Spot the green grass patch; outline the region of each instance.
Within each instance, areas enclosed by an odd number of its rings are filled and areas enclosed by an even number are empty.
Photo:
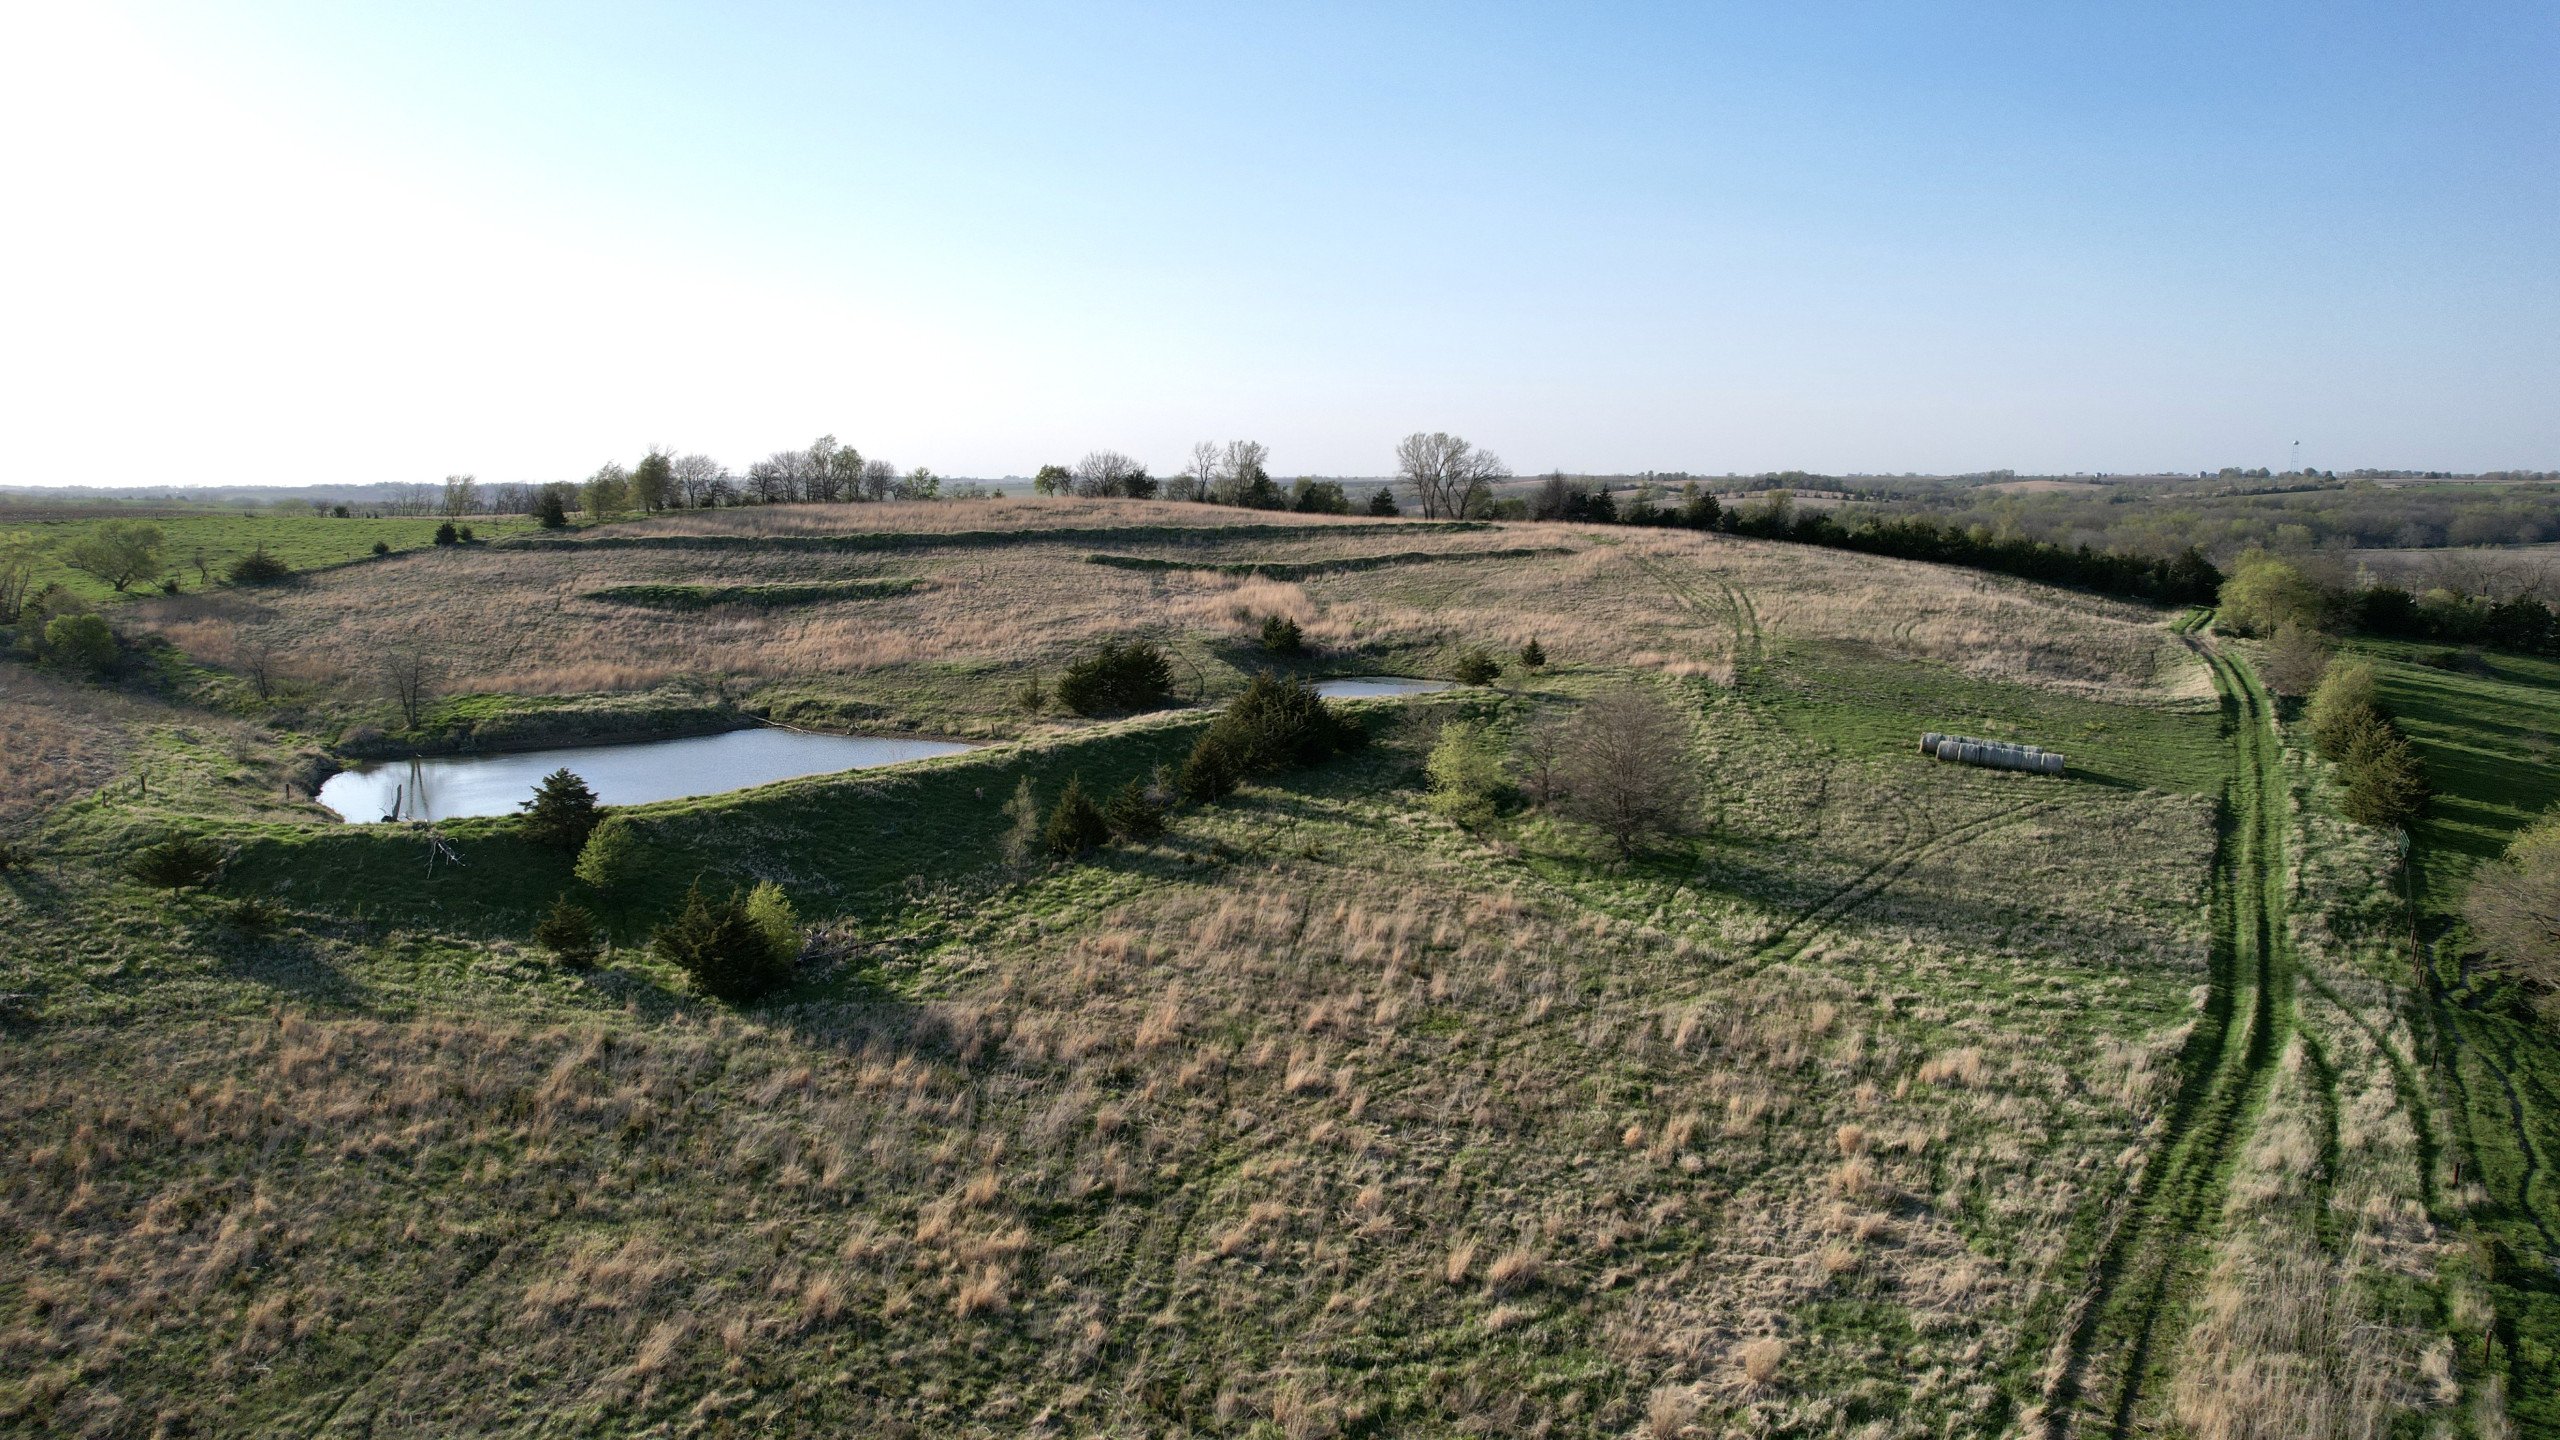
[[[913,592],[922,582],[907,578],[740,585],[626,584],[586,592],[587,599],[669,610],[698,610],[730,605],[758,608],[773,608],[838,601],[884,598]]]
[[[2384,704],[2419,748],[2435,795],[2413,835],[2423,905],[2440,916],[2457,909],[2464,882],[2476,863],[2500,854],[2512,835],[2559,803],[2560,799],[2560,661],[2493,652],[2482,654],[2477,670],[2444,670],[2419,663],[2419,657],[2441,653],[2441,647],[2358,639],[2349,652],[2375,661]]]
[[[2229,763],[2217,711],[2138,706],[2078,698],[2045,689],[1973,677],[1942,663],[1895,659],[1855,644],[1791,644],[1788,662],[1753,684],[1753,695],[1791,732],[1824,738],[1849,756],[1907,757],[1912,764],[1930,764],[1916,753],[1921,734],[1933,730],[2038,744],[2067,754],[2070,779],[2202,794],[2218,792]]]
[[[163,535],[164,574],[179,577],[183,590],[194,591],[221,583],[233,561],[261,546],[299,572],[365,559],[378,541],[396,551],[431,547],[441,517],[344,518],[316,515],[205,514],[147,517],[130,522],[156,526]],[[69,567],[62,558],[74,544],[115,517],[0,521],[0,546],[21,535],[32,541],[39,556],[34,584],[58,583],[94,602],[117,596],[107,584]],[[490,540],[539,529],[530,518],[483,516],[469,521],[479,539]],[[126,595],[159,594],[158,576],[133,585]]]
[[[1005,802],[1026,774],[1044,803],[1055,798],[1071,774],[1104,793],[1160,763],[1178,763],[1210,716],[1192,712],[894,767],[803,778],[724,794],[614,809],[640,823],[642,860],[632,884],[597,902],[624,940],[641,938],[696,879],[719,886],[779,878],[809,918],[873,918],[897,910],[912,890],[982,874],[998,861]],[[428,864],[425,837],[409,826],[269,827],[247,835],[223,885],[227,893],[272,894],[290,905],[368,921],[489,937],[522,937],[556,894],[575,887],[572,855],[525,842],[512,819],[453,820],[434,827],[461,863]]]

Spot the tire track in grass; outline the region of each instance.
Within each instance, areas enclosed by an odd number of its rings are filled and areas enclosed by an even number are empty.
[[[2229,720],[2232,755],[2213,882],[2216,929],[2207,1013],[2186,1044],[2187,1079],[2172,1102],[2164,1145],[2096,1250],[2080,1297],[2065,1314],[2063,1344],[2041,1407],[2047,1440],[2071,1435],[2076,1420],[2104,1418],[2109,1436],[2130,1434],[2150,1395],[2163,1328],[2184,1315],[2188,1293],[2210,1254],[2224,1192],[2291,1026],[2292,961],[2283,923],[2282,808],[2271,801],[2282,785],[2266,695],[2239,662],[2189,640],[2209,666]]]

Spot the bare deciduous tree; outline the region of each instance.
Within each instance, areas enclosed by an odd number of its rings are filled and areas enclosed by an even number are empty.
[[[1559,774],[1566,747],[1565,725],[1553,718],[1531,724],[1514,744],[1513,753],[1521,778],[1521,790],[1533,804],[1551,804],[1559,794]]]
[[[1399,477],[1413,487],[1425,518],[1465,518],[1482,514],[1491,507],[1491,483],[1510,474],[1498,456],[1450,434],[1416,432],[1398,444],[1396,451]]]
[[[2464,916],[2494,964],[2522,976],[2545,990],[2560,990],[2560,818],[2552,818],[2528,828],[2511,843],[2503,859],[2480,865],[2464,900]]]
[[[2330,656],[2330,644],[2319,631],[2289,620],[2280,627],[2266,648],[2261,669],[2266,684],[2279,695],[2294,697],[2306,695],[2317,687],[2327,668]]]
[[[880,501],[888,499],[902,475],[897,466],[882,459],[873,459],[863,464],[861,471],[861,495],[865,500]]]
[[[406,728],[416,729],[442,675],[442,667],[424,644],[414,640],[395,645],[384,651],[376,664],[386,691],[399,710]]]
[[[14,623],[19,617],[30,593],[35,572],[35,551],[33,543],[23,537],[14,537],[4,545],[0,545],[0,623]]]
[[[242,675],[251,685],[260,700],[272,699],[277,678],[277,651],[274,642],[262,639],[253,642],[241,653],[239,662]]]
[[[673,500],[687,508],[701,508],[712,503],[720,485],[729,476],[724,465],[707,455],[694,452],[674,459],[669,464],[669,477]]]
[[[1089,453],[1073,466],[1074,491],[1078,496],[1093,497],[1122,496],[1130,494],[1132,482],[1146,475],[1145,465],[1118,451],[1102,450]]]
[[[445,476],[442,488],[442,513],[448,516],[458,516],[474,513],[479,507],[479,487],[475,477],[469,473]]]
[[[1691,732],[1687,718],[1651,689],[1631,684],[1594,695],[1564,726],[1554,770],[1559,812],[1605,833],[1620,856],[1629,858],[1650,841],[1689,832],[1695,826],[1700,800],[1699,778],[1691,755]]]

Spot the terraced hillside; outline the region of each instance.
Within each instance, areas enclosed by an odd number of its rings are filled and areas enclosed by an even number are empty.
[[[28,793],[36,863],[0,873],[0,988],[18,995],[0,1064],[2,1425],[60,1433],[1700,1434],[2378,1434],[2398,1425],[2493,1433],[2510,1407],[2463,1326],[2497,1298],[2450,1267],[2459,1185],[2372,898],[2393,857],[2337,822],[2234,644],[2128,607],[1923,567],[1732,541],[1540,529],[1535,556],[1508,530],[1345,525],[1167,538],[1194,507],[1056,511],[1053,528],[1119,532],[981,543],[946,506],[895,542],[758,548],[846,534],[842,516],[689,520],[662,533],[721,547],[512,548],[353,569],[237,611],[152,604],[140,621],[178,644],[153,695],[40,683],[14,692],[91,742],[80,788]],[[359,646],[397,629],[400,594],[444,607],[471,708],[640,716],[661,699],[961,726],[999,742],[964,756],[634,809],[642,882],[599,903],[619,944],[596,971],[561,970],[526,938],[570,870],[503,819],[410,828],[335,826],[277,784],[298,755],[382,714],[352,675],[252,702],[220,648],[263,633]],[[1007,863],[1002,805],[1018,783],[1108,787],[1183,753],[1214,702],[1253,670],[1418,671],[1536,634],[1554,660],[1486,687],[1353,705],[1367,748],[1177,813],[1165,835],[1070,862]],[[1469,829],[1427,804],[1424,758],[1452,719],[1510,743],[1628,682],[1676,706],[1703,795],[1696,834],[1620,862],[1588,830],[1517,798]],[[698,998],[641,939],[691,881],[782,883],[815,930],[794,984],[744,1010]],[[1207,704],[1118,721],[1024,716],[1006,691],[1104,635],[1160,637]],[[914,588],[784,606],[584,609],[607,585],[832,585],[894,576]],[[1922,729],[2017,735],[2071,753],[2062,778],[1944,766],[1912,753]],[[181,828],[219,837],[232,858],[206,890],[149,890],[121,868],[135,845]],[[632,657],[634,691],[550,694],[500,683],[582,643]],[[1300,618],[1316,656],[1266,660],[1243,642],[1268,613]],[[1091,554],[1302,566],[1292,577],[1090,564]],[[788,650],[811,606],[841,628]]]

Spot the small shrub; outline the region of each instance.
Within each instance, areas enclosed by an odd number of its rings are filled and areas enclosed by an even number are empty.
[[[1763,1388],[1775,1382],[1787,1352],[1787,1342],[1774,1337],[1764,1337],[1746,1342],[1737,1350],[1737,1359],[1747,1381],[1753,1388]]]
[[[1227,705],[1211,728],[1211,734],[1226,733],[1242,772],[1258,773],[1321,763],[1339,752],[1357,748],[1366,738],[1357,726],[1342,719],[1305,679],[1258,675]]]
[[[1142,842],[1159,836],[1165,828],[1164,810],[1146,785],[1134,778],[1117,791],[1104,809],[1104,817],[1113,836],[1123,841]]]
[[[804,945],[804,930],[786,893],[776,882],[764,881],[755,887],[746,900],[746,913],[766,942],[774,962],[786,968],[796,965]]]
[[[1070,857],[1082,854],[1108,843],[1111,837],[1111,828],[1103,812],[1081,785],[1080,779],[1072,776],[1044,825],[1042,835],[1044,847],[1053,856]]]
[[[132,874],[147,884],[168,890],[207,885],[218,875],[227,857],[222,848],[207,838],[180,834],[137,851],[129,862]]]
[[[386,541],[376,540],[372,547],[372,554],[378,557],[392,554],[391,548]]]
[[[601,811],[593,792],[580,777],[564,767],[549,774],[538,786],[533,796],[519,806],[524,816],[522,832],[528,840],[547,847],[576,851],[585,846],[600,821]]]
[[[2405,828],[2423,813],[2430,792],[2423,764],[2410,741],[2387,717],[2375,712],[2360,724],[2348,740],[2338,768],[2346,786],[2340,809],[2354,823],[2379,828]]]
[[[1444,725],[1425,765],[1432,782],[1427,801],[1432,809],[1469,828],[1480,827],[1494,818],[1500,793],[1504,787],[1500,749],[1484,725],[1457,719]]]
[[[1242,781],[1243,772],[1233,737],[1214,725],[1195,744],[1182,766],[1178,781],[1181,797],[1194,803],[1212,803],[1233,793]]]
[[[2315,687],[2303,720],[2317,751],[2333,761],[2343,757],[2347,742],[2368,715],[2380,715],[2378,677],[2372,664],[2362,660],[2330,665]]]
[[[1038,716],[1047,706],[1047,688],[1036,671],[1012,692],[1012,704],[1027,716]]]
[[[1259,643],[1264,652],[1275,655],[1294,656],[1302,654],[1305,648],[1302,628],[1292,619],[1277,615],[1267,616],[1261,627]]]
[[[240,586],[252,586],[276,583],[288,578],[294,573],[288,564],[260,546],[234,560],[227,572],[230,583]]]
[[[106,621],[94,614],[76,613],[55,616],[44,627],[42,648],[46,657],[59,667],[80,674],[100,676],[113,667],[118,655],[117,641]]]
[[[699,991],[732,1004],[750,1001],[782,985],[789,977],[789,966],[776,962],[770,938],[760,930],[735,892],[717,901],[706,896],[697,880],[676,916],[654,928],[650,944],[662,957],[684,971]]]
[[[1478,648],[1469,647],[1458,654],[1453,666],[1453,677],[1461,683],[1472,686],[1488,685],[1500,677],[1501,665],[1493,656]]]
[[[159,583],[159,587],[164,595],[177,595],[181,593],[182,583],[180,576],[173,574],[163,578]]]
[[[1520,648],[1518,659],[1523,670],[1534,672],[1543,668],[1547,661],[1546,653],[1538,640],[1534,636]]]
[[[1005,804],[1002,812],[1009,822],[1001,843],[1002,853],[1008,864],[1022,864],[1030,861],[1042,846],[1042,815],[1028,775],[1019,778],[1015,791]]]
[[[247,935],[266,935],[279,928],[285,917],[284,909],[277,903],[255,897],[244,897],[230,905],[225,918],[233,928]]]
[[[24,869],[32,866],[36,858],[35,848],[26,841],[0,836],[0,871]]]
[[[474,543],[476,538],[472,526],[464,525],[458,528],[458,539],[460,543],[467,544]]]
[[[594,964],[598,953],[596,916],[563,892],[537,921],[532,932],[533,940],[552,955],[559,964],[569,969],[587,969]]]
[[[1094,654],[1069,666],[1057,685],[1058,700],[1070,710],[1081,715],[1128,713],[1160,708],[1169,703],[1174,682],[1170,663],[1156,646],[1143,640],[1124,644],[1108,641]]]
[[[596,823],[581,849],[574,868],[576,878],[601,892],[611,893],[624,887],[636,878],[641,858],[636,827],[626,817],[608,814]]]
[[[438,546],[453,546],[460,542],[460,536],[454,524],[450,521],[441,522],[434,534],[433,543]]]

